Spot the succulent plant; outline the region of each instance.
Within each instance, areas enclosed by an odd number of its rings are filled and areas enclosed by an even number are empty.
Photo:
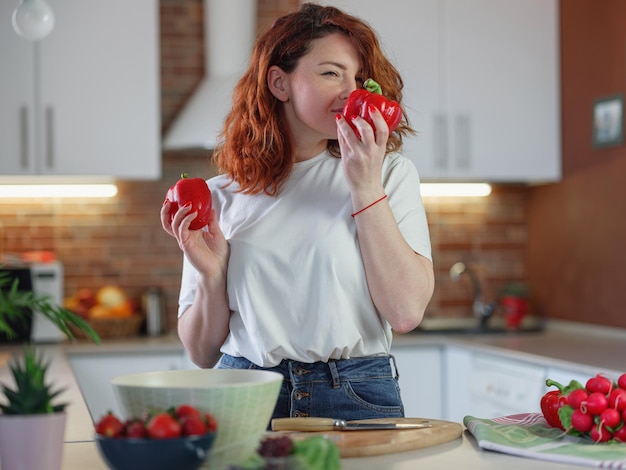
[[[34,346],[29,343],[25,343],[21,357],[22,361],[14,358],[10,368],[15,384],[15,389],[3,384],[2,390],[8,402],[0,405],[0,409],[4,414],[21,415],[59,412],[64,410],[66,404],[53,404],[54,399],[61,393],[62,389],[54,389],[46,383],[46,375],[48,371],[49,364],[41,354],[37,354]],[[38,312],[50,320],[70,339],[75,338],[68,325],[74,325],[88,337],[96,343],[100,343],[100,337],[91,326],[80,317],[72,312],[54,303],[49,296],[39,296],[29,291],[19,291],[18,286],[18,280],[11,281],[6,274],[0,272],[0,330],[9,338],[16,337],[15,324],[26,323],[31,312]]]
[[[53,413],[65,410],[66,403],[56,404],[51,403],[62,391],[61,389],[53,390],[45,381],[49,365],[44,359],[42,355],[37,353],[33,346],[25,346],[21,363],[15,359],[10,367],[15,383],[14,390],[3,384],[2,390],[8,400],[8,404],[0,404],[0,409],[4,414],[17,415]]]

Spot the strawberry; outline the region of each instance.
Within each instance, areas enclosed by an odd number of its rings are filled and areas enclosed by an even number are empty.
[[[183,404],[175,408],[175,416],[180,420],[184,419],[191,416],[195,416],[200,417],[201,415],[200,411],[192,406],[187,404]]]
[[[132,419],[127,422],[125,426],[126,432],[126,436],[130,438],[145,438],[147,434],[146,427],[144,421],[137,419]]]
[[[214,416],[209,413],[205,413],[204,418],[206,425],[207,432],[215,432],[217,429],[217,422]]]
[[[207,427],[201,416],[190,416],[183,418],[182,423],[182,434],[186,436],[197,435],[204,435],[207,431]]]
[[[106,415],[101,418],[96,425],[96,433],[111,438],[119,437],[122,436],[124,429],[124,425],[110,410]]]
[[[170,413],[162,412],[153,416],[148,423],[147,430],[148,437],[159,439],[163,439],[176,438],[181,436],[182,430],[181,424]]]

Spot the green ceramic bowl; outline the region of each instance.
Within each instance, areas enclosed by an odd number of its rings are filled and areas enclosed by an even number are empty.
[[[142,373],[117,377],[112,380],[113,388],[125,418],[142,415],[147,410],[155,407],[165,409],[182,404],[189,404],[204,412],[209,412],[217,419],[217,434],[215,443],[210,453],[209,462],[211,468],[220,468],[239,463],[255,452],[261,438],[267,428],[277,401],[283,378],[281,374],[260,370],[194,369]]]

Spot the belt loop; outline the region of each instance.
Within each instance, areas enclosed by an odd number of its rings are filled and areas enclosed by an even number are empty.
[[[393,363],[393,368],[395,371],[395,375],[396,379],[399,379],[400,375],[397,367],[397,363],[394,355],[389,355],[390,358],[392,363]]]
[[[332,360],[331,359],[328,363],[329,368],[331,373],[332,381],[332,385],[333,389],[337,389],[340,388],[340,382],[339,375],[336,364],[336,361]]]

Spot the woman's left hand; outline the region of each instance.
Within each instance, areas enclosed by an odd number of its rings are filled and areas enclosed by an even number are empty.
[[[385,154],[389,131],[387,124],[379,110],[371,105],[368,110],[375,126],[375,130],[366,120],[359,117],[354,119],[353,123],[358,130],[360,137],[350,126],[344,116],[338,115],[337,122],[338,139],[344,171],[351,192],[377,188],[381,187],[382,164]]]

